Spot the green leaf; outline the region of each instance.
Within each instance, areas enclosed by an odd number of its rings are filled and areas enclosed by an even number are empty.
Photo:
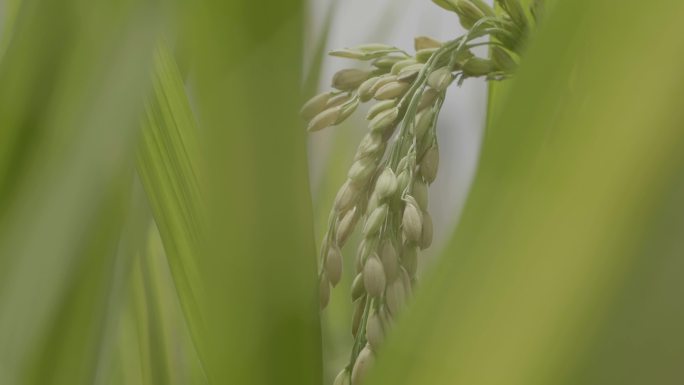
[[[684,354],[684,308],[680,293],[684,292],[681,225],[684,221],[684,111],[680,108],[684,95],[683,3],[676,1],[615,3],[611,1],[559,0],[536,36],[485,141],[480,167],[459,227],[437,266],[424,281],[410,310],[382,350],[368,384],[629,384],[680,384]]]
[[[162,243],[156,228],[152,226],[149,232],[147,247],[140,254],[134,269],[133,298],[134,313],[137,319],[136,328],[141,356],[143,382],[147,384],[205,384],[206,380],[185,322]],[[128,354],[135,354],[133,350]]]
[[[2,26],[2,30],[0,30],[0,57],[1,59],[14,31],[14,24],[16,19],[16,15],[21,3],[21,0],[5,0],[0,6],[1,11],[0,14],[0,26]]]
[[[117,357],[117,347],[121,342],[120,327],[123,315],[127,308],[129,293],[131,269],[135,266],[135,257],[143,248],[146,240],[145,232],[150,220],[150,216],[144,192],[137,178],[132,185],[127,212],[127,216],[122,227],[115,258],[112,268],[113,272],[106,302],[106,312],[103,318],[102,335],[98,349],[97,362],[93,362],[96,373],[92,382],[97,385],[115,384],[116,375],[122,372],[121,368],[115,369],[113,363]],[[141,350],[136,346],[131,348],[127,353],[137,358],[136,352]],[[126,384],[133,384],[129,380]]]
[[[128,196],[133,164],[126,161],[132,152],[142,98],[151,59],[149,53],[157,23],[156,18],[150,18],[145,6],[97,1],[40,2],[27,0],[22,2],[13,37],[0,63],[0,150],[0,337],[0,384],[93,384],[102,346],[106,341],[107,319],[116,303],[111,291],[119,287],[126,275],[121,272],[117,255],[120,230],[128,213]]]
[[[201,280],[196,266],[199,255],[199,246],[202,242],[204,219],[202,198],[199,189],[197,128],[180,73],[168,49],[162,45],[157,51],[155,61],[154,93],[149,103],[141,135],[137,169],[148,197],[149,203],[162,240],[180,302],[198,351],[202,352],[203,323],[198,307],[198,299],[202,291]]]
[[[266,12],[262,3],[209,1],[191,11],[196,60],[196,98],[206,146],[208,198],[210,231],[206,251],[200,258],[200,269],[207,288],[202,307],[209,335],[207,368],[211,382],[218,384],[277,384],[319,385],[321,381],[321,347],[316,275],[316,263],[307,175],[305,129],[297,115],[300,104],[301,48],[303,1],[288,0],[269,3]]]

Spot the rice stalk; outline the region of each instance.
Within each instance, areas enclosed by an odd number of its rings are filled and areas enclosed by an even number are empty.
[[[357,223],[361,223],[363,239],[356,256],[356,275],[352,290],[352,300],[357,303],[352,329],[355,340],[349,363],[337,377],[346,379],[351,372],[351,384],[358,385],[372,360],[392,319],[398,316],[413,290],[416,281],[417,249],[425,249],[432,244],[433,227],[428,208],[427,187],[437,179],[439,164],[439,149],[436,131],[436,124],[448,87],[474,77],[484,77],[489,80],[505,79],[513,75],[528,27],[528,19],[522,19],[517,1],[505,1],[507,11],[497,16],[493,9],[479,0],[446,0],[437,3],[457,13],[463,25],[469,30],[465,35],[444,43],[425,36],[415,38],[415,54],[411,55],[399,48],[383,44],[368,44],[332,51],[330,55],[369,63],[368,69],[349,68],[338,71],[331,80],[334,90],[317,94],[302,107],[300,115],[309,122],[308,131],[313,132],[340,124],[352,114],[360,103],[376,100],[368,114],[368,132],[357,149],[347,180],[337,194],[329,219],[329,226],[322,242],[319,276],[321,307],[327,306],[331,286],[335,286],[340,279],[341,265],[341,251]],[[491,58],[482,58],[474,55],[470,49],[481,44],[472,41],[484,37],[494,37],[502,43],[490,43],[494,48]]]

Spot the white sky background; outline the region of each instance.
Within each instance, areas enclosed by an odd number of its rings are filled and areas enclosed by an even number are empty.
[[[327,50],[353,46],[358,44],[379,42],[393,44],[413,53],[413,37],[421,35],[428,35],[442,41],[454,39],[464,33],[456,15],[437,7],[431,0],[310,0],[306,47],[310,52],[322,27],[328,7],[336,1],[337,6],[332,23]],[[459,88],[452,86],[440,115],[438,126],[438,138],[440,146],[440,168],[436,182],[430,188],[430,212],[434,220],[435,236],[432,251],[436,251],[450,235],[461,210],[476,167],[485,119],[487,90],[485,81],[478,79],[469,79]],[[311,180],[315,198],[322,175],[325,156],[332,137],[329,129],[309,136],[309,145]],[[329,88],[329,81],[336,71],[347,66],[353,66],[353,62],[343,59],[328,57],[324,61],[323,72],[319,88],[323,90]],[[359,124],[358,130],[367,130],[363,124]],[[357,148],[348,148],[352,154]],[[477,53],[484,56],[486,51]]]

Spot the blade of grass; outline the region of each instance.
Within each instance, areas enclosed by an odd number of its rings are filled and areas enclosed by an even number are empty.
[[[135,311],[138,318],[138,329],[143,363],[143,374],[148,384],[202,384],[206,382],[184,319],[168,265],[161,240],[155,227],[150,228],[148,246],[140,256],[136,270]]]
[[[684,305],[679,294],[684,292],[682,256],[684,244],[679,227],[683,220],[684,114],[680,106],[684,96],[684,46],[681,42],[684,5],[678,1],[644,3],[600,1],[559,1],[537,35],[486,140],[479,172],[459,228],[437,268],[427,277],[407,315],[381,353],[368,384],[582,384],[676,384],[682,381],[681,364],[684,353]]]
[[[171,384],[172,371],[168,356],[168,348],[164,336],[164,321],[158,280],[153,271],[151,259],[156,258],[161,251],[156,230],[152,228],[148,237],[148,246],[139,256],[136,262],[134,279],[135,305],[135,310],[138,320],[137,324],[142,363],[142,375],[146,384]]]
[[[154,94],[148,107],[142,131],[140,148],[138,152],[138,171],[147,194],[153,216],[159,230],[180,302],[194,340],[201,354],[202,323],[197,302],[202,290],[196,264],[202,233],[203,217],[197,170],[198,155],[197,128],[180,73],[168,49],[163,45],[157,50],[155,64]]]
[[[498,114],[503,106],[511,87],[512,82],[509,79],[504,81],[491,81],[488,83],[487,116],[486,114],[487,130],[485,130],[485,135],[489,133],[489,127],[495,115]],[[530,6],[535,0],[519,0],[520,4],[522,5],[523,9],[528,10]],[[504,11],[496,3],[495,9],[498,13],[502,13]],[[547,0],[543,2],[548,5],[553,2],[551,0]],[[527,37],[529,39],[534,39],[534,32],[530,32],[532,36]],[[530,27],[533,30],[537,27]]]

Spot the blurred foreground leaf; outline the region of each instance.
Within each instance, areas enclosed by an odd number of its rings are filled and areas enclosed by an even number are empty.
[[[615,3],[611,1],[559,0],[536,36],[499,113],[492,118],[477,177],[460,224],[438,267],[425,279],[410,310],[379,355],[378,365],[368,384],[526,384],[681,384],[684,380],[684,332],[684,279],[684,237],[680,236],[684,217],[684,82],[683,3],[676,1]]]
[[[207,323],[208,347],[207,371],[212,384],[248,384],[321,385],[321,354],[315,256],[310,198],[308,187],[304,128],[296,115],[300,104],[302,1],[294,0],[264,3],[256,2],[229,2],[213,0],[201,2],[191,11],[196,65],[197,104],[208,156],[207,178],[209,189],[209,237],[207,251],[200,258],[200,270],[207,289],[202,299],[202,314]]]
[[[128,194],[133,168],[131,157],[143,93],[149,71],[150,51],[158,21],[148,13],[147,3],[92,1],[47,2],[24,0],[17,14],[14,33],[0,64],[0,233],[0,384],[92,384],[95,380],[101,349],[107,338],[108,317],[116,313],[116,302],[111,294],[125,278],[117,258],[120,231],[128,212]]]

